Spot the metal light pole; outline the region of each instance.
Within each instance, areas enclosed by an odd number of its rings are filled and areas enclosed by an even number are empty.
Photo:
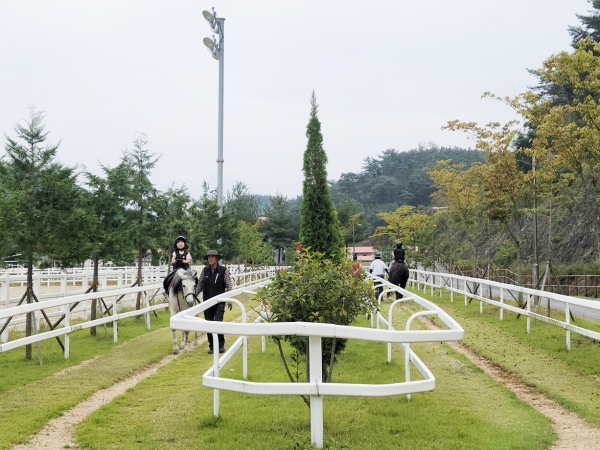
[[[217,157],[218,169],[217,194],[218,216],[222,218],[223,208],[223,133],[224,79],[224,18],[218,17],[213,6],[212,13],[205,10],[202,14],[209,24],[213,32],[219,35],[218,43],[213,34],[213,38],[204,38],[203,42],[207,47],[213,58],[219,60],[219,99],[218,122],[218,159]]]

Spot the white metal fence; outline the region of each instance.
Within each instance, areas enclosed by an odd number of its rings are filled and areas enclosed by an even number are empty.
[[[526,332],[531,333],[531,318],[560,327],[566,330],[566,349],[571,350],[571,342],[570,335],[571,331],[593,339],[600,340],[600,332],[574,325],[571,321],[571,309],[576,306],[600,313],[600,301],[577,298],[555,293],[517,286],[479,278],[474,278],[451,274],[418,270],[412,270],[409,281],[418,290],[430,288],[432,297],[437,289],[440,296],[443,290],[450,291],[450,301],[453,302],[455,294],[464,297],[465,307],[471,299],[480,302],[480,312],[483,312],[483,304],[485,303],[499,307],[499,318],[503,321],[505,309],[526,316]],[[565,320],[555,319],[539,313],[539,308],[543,300],[559,302],[564,308]],[[524,308],[519,308],[515,301],[521,294],[524,302]]]
[[[123,318],[145,314],[148,328],[150,324],[150,313],[156,309],[166,308],[167,304],[163,302],[162,291],[162,279],[165,271],[155,270],[147,270],[144,275],[147,285],[135,287],[126,287],[122,285],[128,276],[127,272],[115,275],[122,281],[121,285],[108,286],[107,282],[115,274],[105,273],[100,292],[84,293],[87,282],[88,273],[81,274],[77,281],[83,287],[73,292],[64,292],[61,287],[71,280],[63,274],[58,278],[49,278],[38,277],[34,285],[34,291],[40,292],[39,288],[42,283],[49,279],[51,283],[60,282],[61,292],[49,294],[39,294],[40,302],[10,306],[11,296],[5,296],[7,307],[0,310],[0,329],[5,328],[1,335],[0,353],[21,346],[65,335],[65,341],[71,332],[113,322],[115,343],[117,338],[116,322]],[[267,279],[274,274],[274,269],[264,269],[256,271],[232,274],[232,284],[237,287]],[[35,335],[9,341],[8,331],[18,329],[25,321],[27,313],[33,313]],[[103,299],[99,304],[101,318],[89,321],[91,314],[91,304],[93,299]],[[131,307],[139,292],[142,292],[143,306],[140,310],[123,312],[126,307]],[[41,332],[43,320],[52,322],[53,318],[58,318],[48,331]],[[2,286],[21,281],[16,277],[4,282]],[[68,358],[68,345],[64,344],[65,358]],[[151,302],[156,299],[161,303],[152,305]],[[71,322],[77,318],[77,325]]]
[[[377,307],[371,312],[377,321],[377,328],[366,328],[320,323],[294,322],[263,323],[260,316],[254,323],[245,323],[246,312],[243,304],[232,298],[244,292],[252,293],[267,282],[262,282],[220,295],[171,317],[171,328],[184,330],[211,333],[215,343],[219,333],[240,336],[221,357],[216,351],[213,356],[213,366],[203,374],[203,384],[214,389],[214,415],[219,416],[219,389],[262,395],[306,395],[310,397],[311,439],[316,448],[323,448],[323,397],[328,395],[345,396],[384,396],[401,395],[432,390],[435,386],[435,377],[409,346],[412,342],[436,342],[462,339],[465,333],[461,326],[440,308],[433,303],[376,277],[371,277],[375,282],[375,287],[382,284],[405,295],[404,299],[395,302],[390,308],[389,320],[385,320]],[[335,383],[323,383],[322,372],[321,341],[322,337],[363,340],[388,343],[388,361],[391,361],[391,346],[395,342],[405,351],[405,380],[384,385]],[[265,351],[265,336],[282,335],[308,336],[309,341],[309,383],[272,383],[247,381],[248,372],[247,359],[247,336],[262,336],[263,352]],[[195,316],[219,302],[232,302],[241,309],[243,323],[207,321]],[[401,302],[413,301],[426,309],[414,314],[409,318],[403,330],[395,330],[392,325],[393,308]],[[243,380],[220,378],[220,370],[241,347],[243,354]],[[413,319],[423,315],[435,315],[449,328],[436,330],[410,330]],[[410,380],[410,361],[422,375],[422,380]],[[379,329],[381,323],[386,329]]]

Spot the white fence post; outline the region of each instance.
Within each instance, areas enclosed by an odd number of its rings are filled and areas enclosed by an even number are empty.
[[[9,273],[4,273],[4,279],[2,283],[1,299],[4,301],[5,307],[7,310],[10,306],[10,292]],[[0,336],[0,342],[8,342],[8,326]],[[0,326],[3,325],[4,321],[0,321]]]
[[[144,300],[144,307],[148,309],[149,309],[150,305],[148,292],[146,291],[142,293]],[[150,317],[150,311],[147,311],[145,314],[146,326],[147,330],[151,330]]]
[[[531,300],[532,296],[533,295],[529,294],[527,296],[527,302],[526,307],[528,314],[530,311],[531,313]],[[531,319],[529,313],[527,316],[526,323],[527,321],[527,333],[530,333],[531,329]]]
[[[69,358],[70,346],[70,333],[65,334],[64,351],[64,358],[67,359]],[[64,324],[65,328],[70,326],[70,307],[69,305],[65,305],[65,313]]]
[[[60,284],[60,294],[62,297],[66,297],[67,295],[67,274],[66,272],[62,274],[61,273]]]
[[[504,290],[501,286],[500,291],[500,302],[503,306],[504,302],[504,298],[503,294]],[[500,319],[502,322],[503,318],[503,313],[504,309],[501,305],[500,310]]]
[[[118,340],[117,317],[118,317],[117,310],[117,296],[113,297],[113,316],[114,320],[113,321],[113,340],[115,344],[116,344]]]
[[[570,324],[570,307],[568,303],[565,303],[565,312],[566,316],[565,321],[568,324]],[[570,330],[566,330],[566,340],[567,350],[570,351],[571,347]]]
[[[41,301],[40,292],[41,294],[41,275],[42,274],[38,273],[33,275],[33,292],[38,301]],[[34,319],[37,323],[38,331],[41,327],[41,314],[39,310],[34,311]]]
[[[319,395],[310,395],[310,402],[311,428],[311,442],[318,448],[323,448],[323,397]],[[318,385],[322,383],[322,360],[321,337],[317,336],[309,336],[310,382]]]

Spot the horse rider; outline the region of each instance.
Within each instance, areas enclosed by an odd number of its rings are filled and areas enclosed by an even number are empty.
[[[396,247],[394,250],[394,259],[399,262],[404,262],[405,260],[405,250],[401,241],[396,243]]]
[[[192,257],[188,250],[188,244],[186,238],[183,236],[178,236],[175,241],[175,249],[172,255],[172,259],[173,269],[175,271],[180,268],[182,268],[186,270],[190,268],[190,264],[192,261]]]
[[[170,284],[172,278],[175,272],[180,268],[187,270],[190,268],[190,264],[192,260],[192,256],[188,251],[188,246],[187,239],[183,236],[178,236],[174,243],[174,249],[171,260],[173,267],[172,272],[166,276],[163,282],[163,286],[166,292],[168,292],[168,288]]]
[[[389,274],[388,268],[387,268],[385,263],[380,259],[381,255],[378,251],[375,254],[375,259],[371,263],[369,268],[369,272],[374,274],[382,279],[384,276],[384,272]],[[377,295],[379,296],[383,291],[383,287],[379,286],[377,289]]]
[[[218,263],[222,256],[215,250],[209,250],[205,256],[207,263],[200,275],[196,289],[196,295],[203,291],[203,301],[207,301],[211,298],[228,291],[232,290],[232,285],[230,273],[227,267]],[[220,302],[204,311],[205,320],[222,322],[225,310],[225,303]],[[224,353],[225,349],[225,340],[223,334],[218,334],[219,353]],[[209,346],[208,354],[213,354],[213,339],[210,335],[208,338]],[[232,308],[231,303],[228,303],[230,311]]]

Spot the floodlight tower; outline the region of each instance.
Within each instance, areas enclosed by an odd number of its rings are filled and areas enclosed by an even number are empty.
[[[203,41],[213,58],[219,61],[219,98],[218,121],[218,171],[217,192],[218,216],[222,218],[223,208],[223,109],[224,85],[224,18],[218,17],[213,7],[211,12],[204,10],[202,14],[209,24],[211,30],[219,36],[218,42],[213,33],[212,39],[208,37],[204,38]]]

